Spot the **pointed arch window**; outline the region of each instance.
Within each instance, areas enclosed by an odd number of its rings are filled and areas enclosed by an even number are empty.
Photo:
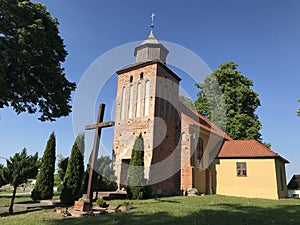
[[[186,133],[184,131],[182,134],[182,141],[186,141]]]
[[[128,114],[128,118],[132,118],[133,104],[133,85],[130,85],[129,95],[129,99]]]
[[[125,110],[126,94],[126,87],[123,87],[122,91],[121,102],[121,108],[120,119],[123,120],[125,119]]]
[[[165,84],[164,87],[163,93],[164,91],[163,100],[163,106],[164,104],[163,109],[164,114],[163,114],[165,119],[166,119],[167,111],[167,84]]]
[[[141,113],[141,83],[138,83],[137,86],[137,96],[136,111],[136,117],[140,117]]]
[[[150,82],[148,79],[145,83],[145,98],[144,111],[144,115],[147,116],[149,115],[149,111],[150,95]]]

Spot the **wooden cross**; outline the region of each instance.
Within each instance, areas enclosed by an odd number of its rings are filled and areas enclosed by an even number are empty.
[[[88,183],[87,194],[87,199],[91,200],[90,201],[91,204],[93,199],[92,185],[93,175],[95,163],[98,157],[99,144],[101,135],[101,130],[102,128],[114,126],[114,121],[103,122],[104,113],[105,109],[105,104],[100,104],[96,124],[88,125],[85,126],[85,130],[88,130],[95,129],[94,141],[92,153],[91,157],[90,168]]]

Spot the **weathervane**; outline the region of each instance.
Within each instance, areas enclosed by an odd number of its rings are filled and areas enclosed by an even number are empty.
[[[151,28],[152,33],[154,29],[154,19],[155,15],[153,12],[150,17],[151,17],[152,21]]]

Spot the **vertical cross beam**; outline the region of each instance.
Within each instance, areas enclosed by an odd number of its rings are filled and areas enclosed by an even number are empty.
[[[98,153],[99,145],[101,134],[101,127],[95,127],[95,131],[94,138],[93,148],[91,156],[90,168],[89,175],[87,193],[87,199],[91,200],[90,201],[91,204],[93,199],[93,194],[92,185],[93,175],[95,163],[98,157]],[[100,104],[97,119],[96,124],[99,124],[103,122],[104,113],[105,109],[105,104]]]

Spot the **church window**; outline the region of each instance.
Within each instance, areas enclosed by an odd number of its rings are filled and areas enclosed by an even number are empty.
[[[186,141],[186,135],[184,131],[182,134],[182,141]]]
[[[130,83],[134,82],[133,81],[133,76],[131,74],[130,79]]]
[[[283,192],[284,188],[283,175],[283,171],[281,166],[280,168],[280,179],[281,189]]]
[[[129,101],[128,114],[128,118],[132,118],[133,103],[133,85],[131,85],[130,88],[129,97]]]
[[[162,90],[161,86],[162,88],[162,84],[160,81],[157,86],[157,97],[156,95],[157,99],[157,115],[160,116],[161,116],[161,110],[162,94]]]
[[[164,91],[163,101],[164,103],[164,109],[163,107],[164,113],[164,118],[166,118],[167,108],[167,86],[166,84],[163,91]]]
[[[243,177],[247,176],[247,170],[246,163],[244,162],[237,162],[236,164],[237,172],[237,176],[241,176]]]
[[[127,88],[123,87],[122,91],[121,102],[122,100],[121,105],[121,113],[120,117],[122,121],[123,120],[125,119],[125,109],[126,95],[126,89]]]
[[[142,71],[140,74],[140,80],[143,80],[143,77],[144,73]]]
[[[136,117],[140,117],[141,105],[141,83],[138,83],[137,88],[137,97],[136,112]]]
[[[197,151],[196,155],[196,159],[198,160],[202,160],[201,159],[203,155],[203,141],[200,137],[198,140],[197,147],[196,151]]]
[[[150,92],[150,82],[148,79],[145,84],[145,98],[144,111],[144,115],[147,116],[149,115],[149,104],[150,100],[149,102]]]

